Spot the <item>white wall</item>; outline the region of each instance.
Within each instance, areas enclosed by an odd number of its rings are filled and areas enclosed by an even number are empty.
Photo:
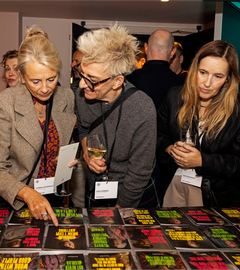
[[[70,21],[68,21],[61,19],[39,18],[23,17],[22,26],[22,40],[25,35],[25,30],[27,26],[36,25],[40,27],[45,31],[46,31],[50,39],[57,49],[59,53],[63,64],[63,68],[60,75],[59,80],[62,86],[70,86],[70,63],[71,59],[70,54],[70,36],[71,25]]]
[[[214,40],[221,40],[222,32],[222,21],[223,15],[222,11],[223,3],[221,2],[216,2],[216,9],[215,18],[214,35]]]
[[[62,86],[69,86],[70,82],[70,75],[71,53],[71,41],[72,23],[81,24],[81,20],[61,19],[39,18],[27,17],[23,17],[22,26],[22,32],[23,34],[22,38],[24,38],[25,32],[26,27],[35,24],[43,28],[48,34],[50,39],[56,47],[60,55],[63,65],[63,69],[60,76],[59,80]],[[130,33],[135,34],[150,34],[154,31],[161,28],[164,29],[169,30],[170,32],[178,30],[190,32],[196,32],[196,25],[192,25],[180,24],[176,25],[172,24],[143,23],[139,22],[117,22],[120,24],[128,28]],[[116,22],[102,21],[97,21],[85,20],[86,24],[85,27],[91,29],[109,26],[109,24],[113,24]],[[204,28],[204,26],[201,27]]]
[[[1,24],[0,31],[0,35],[1,39],[0,46],[0,63],[2,60],[2,56],[9,50],[11,50],[18,49],[19,43],[19,15],[18,13],[8,12],[0,12],[0,26]],[[4,77],[4,70],[2,66],[0,66],[0,91],[4,90],[6,87],[6,81]]]

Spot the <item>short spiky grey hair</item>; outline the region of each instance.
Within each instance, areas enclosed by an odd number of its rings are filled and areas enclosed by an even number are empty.
[[[108,71],[110,76],[113,77],[120,75],[124,76],[130,74],[135,68],[135,56],[138,51],[138,47],[139,43],[137,39],[128,33],[127,29],[125,27],[117,25],[117,22],[115,25],[108,28],[103,28],[96,30],[86,32],[78,38],[77,45],[78,49],[84,54],[82,61],[83,64],[95,63],[99,63],[104,64],[104,70]]]

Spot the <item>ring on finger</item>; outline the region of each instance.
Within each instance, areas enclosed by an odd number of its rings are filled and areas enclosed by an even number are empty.
[[[40,215],[44,218],[48,216],[48,214],[49,213],[45,212]]]

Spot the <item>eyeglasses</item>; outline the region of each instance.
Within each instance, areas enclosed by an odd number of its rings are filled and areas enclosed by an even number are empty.
[[[111,77],[108,78],[95,83],[91,82],[89,79],[82,75],[77,68],[77,66],[72,67],[74,68],[74,70],[79,78],[81,79],[79,80],[83,79],[84,79],[84,80],[88,87],[92,90],[94,90],[94,87],[98,86],[104,83],[105,82],[107,82]]]

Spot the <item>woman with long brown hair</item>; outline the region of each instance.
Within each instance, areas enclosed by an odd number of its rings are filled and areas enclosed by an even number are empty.
[[[233,206],[239,204],[238,193],[235,194],[240,175],[240,116],[238,92],[239,77],[238,70],[238,56],[234,46],[224,41],[212,41],[201,48],[196,55],[191,65],[186,83],[182,88],[174,88],[170,90],[163,104],[158,110],[158,146],[157,150],[158,162],[161,172],[161,178],[164,196],[163,206],[195,206],[220,204]],[[179,140],[181,131],[189,132],[196,129],[197,137],[195,148]],[[189,177],[190,181],[185,180]]]

